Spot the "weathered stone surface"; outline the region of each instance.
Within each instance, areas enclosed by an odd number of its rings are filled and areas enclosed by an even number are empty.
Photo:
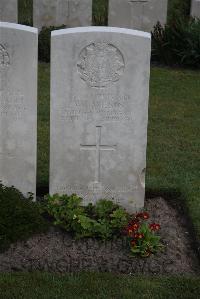
[[[200,0],[191,0],[191,16],[195,17],[196,18],[200,18]]]
[[[29,191],[35,194],[36,190],[36,150],[37,112],[37,39],[37,29],[30,27],[14,24],[0,22],[0,181],[9,186],[13,185],[26,195]]]
[[[87,27],[55,31],[52,33],[51,66],[51,116],[50,193],[70,194],[75,193],[82,197],[86,203],[95,201],[102,198],[113,199],[131,211],[141,208],[144,204],[147,126],[149,83],[149,67],[151,42],[149,33],[140,32],[127,29],[100,27]]]
[[[114,26],[119,27],[130,28],[150,32],[158,21],[163,25],[166,23],[167,16],[167,12],[168,0],[109,0],[109,16],[108,18],[109,26]]]
[[[2,21],[16,23],[18,22],[18,0],[0,0],[0,21]]]
[[[40,29],[43,27],[66,25],[67,27],[71,27],[86,26],[91,25],[92,19],[92,0],[37,0],[33,0],[33,20],[34,26]]]

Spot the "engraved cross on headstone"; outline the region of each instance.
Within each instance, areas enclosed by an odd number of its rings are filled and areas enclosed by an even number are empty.
[[[95,150],[96,152],[95,172],[95,182],[93,183],[100,183],[100,177],[101,159],[101,151],[115,151],[116,149],[116,145],[105,145],[101,144],[101,131],[102,127],[100,126],[96,126],[96,144],[90,145],[81,145],[80,149],[83,150]]]
[[[130,0],[129,3],[131,6],[131,14],[133,17],[134,11],[134,4],[138,4],[137,5],[139,4],[141,8],[141,12],[139,16],[141,29],[143,28],[143,20],[144,12],[145,4],[146,4],[150,1],[148,0]],[[134,25],[132,21],[131,27],[134,27],[135,23]]]

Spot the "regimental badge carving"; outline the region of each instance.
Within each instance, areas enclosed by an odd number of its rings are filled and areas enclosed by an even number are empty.
[[[1,44],[0,45],[0,68],[2,68],[10,65],[10,58],[8,53],[5,47]]]
[[[123,56],[119,49],[118,49],[113,45],[108,43],[102,42],[94,43],[87,46],[81,51],[78,63],[77,64],[78,72],[83,80],[87,82],[87,84],[91,87],[103,88],[119,80],[123,73],[125,68],[125,64]]]

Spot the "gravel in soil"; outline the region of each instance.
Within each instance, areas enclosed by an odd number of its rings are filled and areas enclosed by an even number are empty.
[[[145,208],[150,214],[152,222],[160,223],[161,227],[160,233],[161,239],[165,247],[164,251],[148,258],[135,258],[131,256],[129,249],[125,241],[121,239],[103,242],[93,239],[74,240],[70,235],[57,229],[52,229],[46,234],[41,234],[33,237],[26,241],[15,243],[6,251],[0,254],[0,272],[25,271],[43,271],[64,273],[67,272],[90,271],[110,272],[132,274],[195,274],[200,274],[199,260],[194,249],[194,245],[187,224],[187,220],[182,213],[162,198],[146,199]]]

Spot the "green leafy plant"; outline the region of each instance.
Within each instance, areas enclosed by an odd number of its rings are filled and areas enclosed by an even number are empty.
[[[32,26],[33,24],[33,18],[32,20],[33,14],[33,0],[18,0],[18,18],[19,24],[27,25],[28,26]]]
[[[50,43],[51,37],[51,33],[52,31],[62,29],[67,27],[64,25],[60,26],[56,26],[58,27],[53,26],[47,27],[43,27],[39,34],[38,43],[38,55],[39,61],[48,62],[50,62],[50,55],[51,41]]]
[[[45,208],[49,215],[53,216],[55,225],[59,225],[68,231],[75,229],[76,229],[75,225],[78,221],[78,216],[83,215],[84,215],[84,211],[83,207],[80,206],[81,200],[78,196],[74,195],[71,196],[63,195],[60,196],[56,194],[52,196],[49,196],[49,195],[45,197],[47,203]]]
[[[152,33],[152,61],[156,61],[163,64],[170,65],[186,66],[188,67],[199,68],[200,66],[200,20],[193,19],[189,19],[177,18],[175,21],[163,27],[158,23],[155,27]]]
[[[121,231],[124,226],[128,223],[129,215],[125,210],[117,205],[111,201],[107,200],[100,200],[94,205],[90,203],[86,206],[82,206],[82,199],[74,194],[70,196],[66,195],[60,195],[55,194],[54,196],[45,196],[46,204],[44,210],[48,212],[49,215],[53,217],[53,221],[55,225],[58,225],[67,231],[73,233],[76,238],[89,237],[97,237],[101,239],[109,239],[115,236],[119,236]]]
[[[93,18],[92,22],[94,26],[106,26],[108,22],[108,0],[93,0]]]
[[[187,18],[189,17],[190,13],[191,0],[168,0],[168,23],[170,23],[177,19],[178,18],[182,17]]]
[[[97,201],[96,205],[95,205],[93,213],[95,213],[97,217],[101,219],[101,218],[105,218],[108,219],[113,211],[117,209],[118,207],[118,205],[117,205],[111,201],[107,200],[99,200],[101,201]]]
[[[2,250],[8,248],[10,244],[15,242],[19,240],[24,240],[29,238],[34,234],[43,232],[47,231],[49,225],[47,221],[40,215],[39,210],[39,206],[32,201],[32,194],[26,199],[18,190],[13,187],[5,187],[0,182],[0,249]]]
[[[163,246],[160,242],[160,237],[155,233],[160,229],[160,225],[155,223],[148,224],[147,221],[149,218],[149,214],[146,212],[142,212],[144,213],[140,213],[136,214],[125,229],[125,234],[127,235],[129,242],[131,251],[134,256],[135,256],[147,257],[155,253],[160,250]]]

